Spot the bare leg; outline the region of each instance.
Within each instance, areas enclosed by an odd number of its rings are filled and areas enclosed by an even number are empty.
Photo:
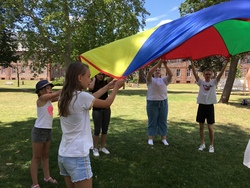
[[[204,144],[204,123],[199,123],[200,129],[200,139],[202,144]]]
[[[93,145],[94,143],[94,148],[98,148],[98,146],[99,136],[94,135],[93,138],[93,143],[94,141]]]
[[[65,181],[66,185],[67,188],[75,188],[75,187],[71,180],[70,176],[64,176]]]
[[[32,185],[37,185],[38,183],[38,176],[37,178],[38,171],[38,167],[41,161],[43,150],[44,145],[45,143],[32,142],[32,158],[30,167],[30,171],[32,180]]]
[[[92,178],[91,178],[89,179],[88,179],[74,183],[75,187],[76,188],[92,188]]]
[[[210,144],[211,145],[213,146],[214,144],[214,135],[213,124],[209,124],[208,127],[209,132]]]
[[[51,141],[49,141],[45,143],[43,148],[42,159],[42,169],[43,167],[44,178],[46,178],[46,179],[50,177],[49,164],[49,152]]]
[[[101,137],[101,148],[105,147],[106,144],[107,134],[102,134]]]

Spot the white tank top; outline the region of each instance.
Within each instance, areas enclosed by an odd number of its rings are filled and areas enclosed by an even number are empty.
[[[53,106],[51,101],[47,101],[47,102],[44,106],[40,107],[37,107],[37,118],[34,126],[37,128],[39,128],[52,129],[53,119]]]

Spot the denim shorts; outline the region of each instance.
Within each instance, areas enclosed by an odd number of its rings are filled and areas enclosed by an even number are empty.
[[[58,156],[58,163],[60,171],[60,174],[64,176],[70,176],[73,183],[81,181],[92,178],[93,175],[90,162],[90,158],[89,155],[85,157],[63,157],[59,155]]]
[[[32,142],[42,142],[40,143],[51,141],[51,137],[52,131],[51,129],[46,129],[33,127],[31,134]]]

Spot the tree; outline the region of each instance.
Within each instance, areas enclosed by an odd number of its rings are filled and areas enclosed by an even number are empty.
[[[218,4],[222,2],[230,1],[228,0],[186,0],[185,2],[181,3],[181,4],[179,8],[180,14],[182,16],[186,16],[184,15],[189,14],[197,11],[210,6]]]
[[[223,2],[228,1],[226,0],[202,0],[186,0],[186,1],[182,3],[179,9],[180,11],[181,16],[183,16],[189,13],[191,13],[197,11],[206,7],[210,6]],[[233,56],[231,60],[229,72],[228,76],[223,92],[219,101],[219,102],[224,103],[228,103],[233,85],[234,80],[236,75],[238,62],[240,58],[240,56]],[[201,59],[201,61],[199,61],[199,66],[204,66]],[[208,57],[210,60],[214,58],[215,57]],[[220,59],[219,57],[218,61]]]
[[[16,55],[17,43],[17,38],[15,34],[10,30],[11,25],[7,25],[4,21],[4,17],[6,16],[6,11],[2,6],[2,4],[4,3],[0,2],[0,43],[0,66],[8,67],[12,61],[16,62],[18,60],[18,56]]]
[[[16,22],[15,23],[15,28],[18,32],[20,42],[24,48],[28,49],[24,56],[24,60],[32,59],[34,68],[36,66],[38,70],[49,63],[60,64],[67,66],[71,62],[76,60],[80,54],[91,49],[125,37],[137,33],[139,29],[144,27],[145,23],[145,15],[149,14],[143,7],[145,0],[87,0],[76,0],[72,1],[68,0],[55,0],[51,1],[43,0],[28,0],[24,1],[18,0],[9,0],[4,2],[3,6],[8,10],[11,11],[10,7],[14,8],[21,16],[21,20]],[[11,21],[11,16],[9,16],[5,19]]]
[[[237,67],[239,59],[239,57],[238,56],[234,56],[231,58],[231,62],[229,71],[229,75],[228,77],[225,85],[221,96],[219,102],[224,103],[228,103],[232,89],[236,74]],[[230,74],[231,72],[231,76]]]
[[[223,65],[223,63],[226,59],[225,57],[221,56],[212,56],[210,57],[202,58],[202,59],[195,61],[194,62],[194,66],[199,68],[199,71],[202,72],[207,68],[208,68],[212,69],[216,76],[216,73],[222,69]]]
[[[235,78],[241,78],[242,77],[242,73],[240,67],[240,65],[237,65],[237,68]]]
[[[0,47],[1,45],[0,52],[0,66],[2,66],[6,67],[11,66],[11,62],[18,62],[16,61],[20,58],[16,55],[17,43],[16,38],[14,34],[10,31],[6,29],[5,29],[1,31],[0,32]]]

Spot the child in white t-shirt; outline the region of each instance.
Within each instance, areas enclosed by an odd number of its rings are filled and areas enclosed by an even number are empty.
[[[213,124],[215,123],[214,110],[214,106],[217,102],[216,95],[216,87],[227,65],[228,61],[227,60],[225,64],[221,71],[215,79],[212,79],[212,76],[213,72],[211,69],[207,69],[203,72],[204,80],[200,79],[195,70],[193,61],[191,61],[192,69],[194,75],[196,80],[196,82],[199,87],[199,91],[197,99],[198,108],[197,113],[196,120],[199,124],[200,128],[200,133],[201,145],[197,150],[202,151],[206,148],[204,138],[204,126],[205,120],[207,120],[210,142],[209,151],[210,153],[214,153],[214,135]]]
[[[91,81],[90,71],[87,65],[80,62],[74,62],[69,65],[66,71],[65,80],[59,100],[58,104],[62,134],[61,142],[59,147],[58,162],[60,170],[60,174],[64,176],[66,185],[68,187],[81,187],[88,188],[92,187],[92,172],[90,163],[89,152],[92,147],[93,149],[93,141],[91,131],[89,111],[92,107],[103,108],[108,108],[113,102],[118,91],[124,84],[124,80],[113,81],[96,92],[92,95],[89,93],[85,92]],[[114,88],[106,100],[97,99],[111,88]]]

